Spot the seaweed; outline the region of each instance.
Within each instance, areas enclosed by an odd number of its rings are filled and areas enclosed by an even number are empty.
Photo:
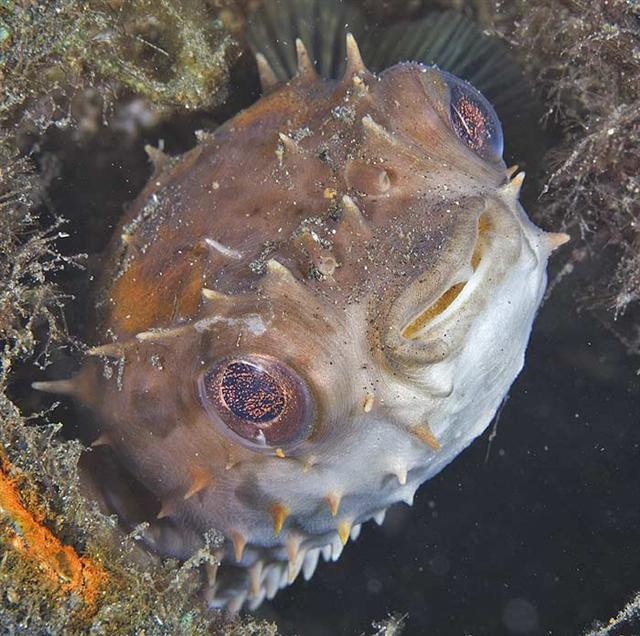
[[[118,105],[131,96],[145,100],[160,115],[216,107],[227,95],[229,66],[235,57],[232,39],[205,4],[198,2],[78,2],[63,0],[39,3],[1,2],[0,9],[0,341],[0,623],[3,633],[110,633],[276,634],[274,625],[264,622],[231,620],[207,609],[200,596],[202,564],[214,560],[213,551],[220,539],[212,536],[209,545],[183,564],[150,558],[138,547],[135,535],[123,536],[114,518],[105,515],[82,493],[79,469],[82,443],[62,437],[58,405],[28,414],[34,402],[16,390],[25,368],[45,368],[61,348],[76,350],[83,347],[68,333],[65,308],[72,297],[66,286],[69,271],[84,269],[87,259],[69,239],[73,227],[51,199],[51,183],[64,169],[64,156],[42,151],[55,130],[68,129],[57,149],[84,143],[90,137],[114,139],[109,127]]]
[[[558,140],[548,152],[540,197],[533,211],[538,220],[550,227],[561,227],[573,236],[573,249],[567,252],[562,273],[573,273],[577,299],[581,307],[593,310],[603,323],[617,335],[632,353],[640,352],[640,218],[640,5],[626,0],[587,3],[575,0],[540,0],[534,4],[519,2],[510,18],[511,26],[506,36],[523,55],[546,106],[544,122]]]
[[[199,0],[186,0],[178,4],[168,0],[127,2],[116,0],[94,0],[86,3],[75,0],[55,0],[50,2],[34,3],[3,2],[0,6],[0,118],[6,119],[13,112],[45,128],[54,121],[61,122],[70,115],[71,97],[88,86],[95,92],[105,115],[121,93],[128,91],[152,101],[155,107],[163,111],[209,109],[222,102],[227,94],[229,64],[238,54],[231,36],[225,31],[223,23]]]

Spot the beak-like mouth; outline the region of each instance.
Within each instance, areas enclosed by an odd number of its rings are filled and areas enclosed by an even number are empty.
[[[442,320],[445,320],[450,311],[454,311],[454,301],[462,300],[461,296],[468,284],[472,282],[474,278],[480,275],[478,271],[484,257],[490,246],[494,229],[492,221],[487,213],[483,213],[480,217],[478,225],[478,235],[469,266],[459,272],[450,286],[430,305],[411,319],[401,331],[402,337],[408,340],[421,339],[425,331],[429,329]]]

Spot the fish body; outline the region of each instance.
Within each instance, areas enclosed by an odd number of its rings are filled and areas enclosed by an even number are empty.
[[[357,537],[361,524],[384,513],[395,502],[411,503],[418,486],[441,470],[487,427],[522,365],[532,322],[545,288],[547,256],[557,241],[532,224],[517,200],[522,176],[512,178],[503,161],[501,125],[487,100],[468,84],[437,68],[407,61],[374,75],[364,66],[354,39],[347,37],[347,66],[340,80],[318,77],[303,45],[298,43],[298,75],[279,84],[262,64],[269,90],[259,101],[201,140],[193,150],[178,158],[157,157],[155,173],[126,216],[112,244],[99,298],[101,320],[95,345],[75,381],[73,394],[92,409],[102,428],[97,443],[106,446],[120,472],[137,486],[123,489],[104,475],[94,480],[105,501],[127,524],[150,521],[144,540],[154,553],[184,559],[203,544],[203,535],[214,527],[226,537],[207,594],[212,607],[254,608],[302,573],[309,579],[320,557],[336,560],[349,537]]]

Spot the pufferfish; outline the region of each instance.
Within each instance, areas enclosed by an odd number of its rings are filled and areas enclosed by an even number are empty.
[[[545,288],[547,256],[568,237],[544,232],[530,221],[518,200],[523,176],[505,168],[501,124],[491,104],[474,86],[435,66],[406,60],[376,74],[366,68],[353,35],[345,38],[346,65],[340,79],[321,78],[301,39],[297,41],[297,73],[283,82],[266,55],[257,55],[264,93],[256,103],[201,139],[195,148],[175,159],[154,152],[156,171],[125,216],[111,246],[99,296],[100,321],[95,343],[77,376],[71,380],[36,384],[37,388],[68,392],[93,411],[106,459],[96,462],[91,476],[95,495],[129,527],[148,520],[144,543],[151,553],[185,560],[204,543],[203,536],[213,528],[225,535],[216,566],[209,568],[208,601],[212,608],[253,609],[302,574],[310,579],[320,559],[335,560],[368,519],[381,523],[390,505],[411,502],[418,487],[441,470],[485,430],[521,368],[532,323]]]

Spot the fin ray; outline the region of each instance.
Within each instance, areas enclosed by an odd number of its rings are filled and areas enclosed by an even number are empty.
[[[350,31],[358,41],[364,31],[364,20],[360,11],[349,3],[336,0],[266,0],[249,19],[247,25],[247,39],[254,54],[260,53],[269,64],[278,80],[284,82],[294,77],[297,72],[296,39],[299,38],[304,44],[309,54],[310,59],[317,72],[324,77],[335,79],[341,77],[346,66],[346,34]]]

